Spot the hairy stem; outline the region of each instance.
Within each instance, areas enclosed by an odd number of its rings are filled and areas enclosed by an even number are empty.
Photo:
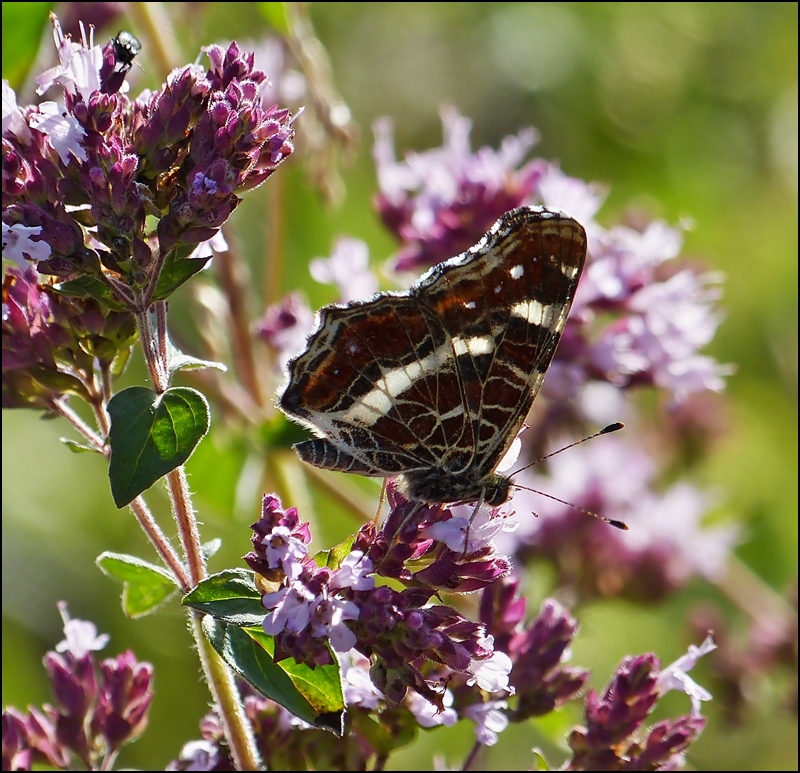
[[[241,699],[233,675],[214,650],[202,631],[201,622],[203,615],[194,612],[190,614],[190,626],[198,651],[203,669],[212,695],[219,709],[225,729],[226,738],[237,770],[250,771],[263,769],[252,733],[251,726],[245,715]]]

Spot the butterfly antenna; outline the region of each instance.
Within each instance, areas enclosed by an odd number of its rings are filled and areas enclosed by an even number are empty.
[[[620,422],[615,422],[605,427],[597,432],[565,446],[555,451],[545,455],[517,470],[510,475],[514,475],[536,465],[565,451],[597,437],[603,435],[618,431],[624,428],[624,424]]]
[[[606,517],[578,506],[574,504],[542,491],[523,486],[514,486],[517,488],[527,490],[563,504],[593,518],[604,522],[613,527],[623,530],[628,530],[628,526],[624,522]]]
[[[567,450],[599,436],[612,433],[622,429],[625,425],[620,422],[615,422],[590,435],[543,456],[531,463],[515,471],[512,475],[534,466]],[[621,530],[628,530],[628,526],[621,521],[605,517],[544,492],[515,484],[517,488],[525,489],[565,505]]]

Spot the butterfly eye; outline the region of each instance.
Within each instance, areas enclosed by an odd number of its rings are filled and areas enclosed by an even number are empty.
[[[494,487],[487,490],[484,497],[484,501],[486,505],[492,508],[497,507],[505,503],[508,499],[510,491],[510,481],[502,476],[498,476],[497,481]]]

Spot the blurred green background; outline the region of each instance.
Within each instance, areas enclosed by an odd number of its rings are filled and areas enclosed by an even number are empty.
[[[498,146],[503,136],[534,125],[543,137],[534,154],[559,161],[568,174],[611,186],[599,221],[610,226],[632,209],[673,222],[692,219],[683,254],[698,265],[724,272],[723,324],[707,353],[738,368],[722,400],[707,404],[719,429],[709,453],[688,473],[698,485],[719,492],[725,516],[742,524],[744,538],[736,555],[768,589],[784,596],[797,574],[797,3],[504,3],[323,3],[310,5],[310,18],[330,58],[335,82],[361,128],[361,147],[343,175],[347,196],[339,207],[326,208],[303,169],[303,149],[234,214],[233,224],[260,288],[266,245],[264,207],[282,204],[284,292],[302,283],[312,306],[333,300],[333,288],[312,283],[306,269],[309,259],[329,253],[333,238],[342,233],[366,239],[376,266],[395,249],[370,206],[376,186],[370,153],[372,121],[383,114],[395,119],[399,153],[441,145],[440,105],[450,103],[474,121],[473,146]],[[72,455],[57,439],[71,434],[64,421],[42,422],[31,412],[3,413],[3,703],[23,707],[52,700],[40,658],[62,637],[55,602],[67,599],[71,613],[112,634],[109,656],[127,647],[156,665],[156,692],[149,730],[119,761],[120,766],[157,769],[176,756],[183,743],[198,737],[197,723],[209,702],[177,603],[142,621],[125,620],[119,608],[119,589],[98,572],[93,559],[105,549],[153,557],[128,512],[113,508],[103,462],[91,455]],[[666,665],[685,651],[686,612],[699,600],[712,599],[725,610],[734,632],[745,634],[749,618],[719,590],[699,581],[666,603],[650,609],[610,600],[583,608],[572,663],[593,669],[592,685],[602,688],[622,655],[655,651]],[[785,707],[797,690],[796,673],[777,671],[750,684],[748,712],[739,727],[725,725],[719,703],[705,704],[709,725],[689,754],[690,768],[728,770],[797,769],[797,724]],[[249,524],[257,518],[262,459],[249,440],[218,422],[188,465],[206,540],[220,535],[225,543],[210,569],[236,566],[249,547]],[[150,56],[155,44],[137,24],[142,5],[163,14],[162,33],[176,37],[180,62],[194,61],[201,45],[235,39],[244,44],[267,36],[276,4],[232,3],[118,4],[125,15],[98,32],[99,40],[129,28],[145,45],[132,74],[132,93],[160,84],[165,74]],[[49,38],[48,11],[48,3],[3,3],[3,74],[22,95],[41,41]],[[555,767],[567,756],[559,739],[581,717],[570,709],[506,732],[484,760],[491,769],[532,768],[531,747],[540,746]],[[470,725],[428,732],[390,762],[394,769],[429,769],[434,751],[458,766],[473,737]],[[323,527],[323,541],[355,529],[332,504],[317,497],[316,513],[339,518]],[[192,341],[186,298],[174,298],[172,319],[180,337]],[[146,497],[170,530],[163,492],[157,486]],[[687,712],[685,696],[670,696],[660,707],[664,716]],[[529,607],[535,610],[548,589],[546,578],[534,581]],[[693,675],[714,692],[703,663]],[[133,367],[127,383],[142,383],[142,367]],[[264,302],[254,294],[254,310],[260,313]]]

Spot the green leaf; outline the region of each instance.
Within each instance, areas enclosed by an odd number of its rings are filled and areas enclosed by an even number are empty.
[[[128,617],[135,618],[145,615],[153,611],[176,592],[176,581],[168,571],[134,556],[108,552],[103,552],[96,560],[97,566],[107,575],[123,582],[122,606],[124,612]]]
[[[109,371],[112,377],[115,378],[119,377],[124,371],[130,359],[133,349],[132,345],[121,349],[117,352],[109,367]]]
[[[355,541],[355,535],[351,535],[337,545],[330,549],[325,551],[320,551],[314,555],[314,561],[318,567],[327,567],[333,570],[339,569],[343,561],[349,554]]]
[[[115,310],[127,310],[126,306],[116,299],[112,291],[107,284],[97,277],[89,275],[85,275],[77,279],[56,284],[53,289],[56,293],[66,296],[84,298],[90,297]]]
[[[211,256],[203,258],[194,258],[178,257],[173,250],[166,259],[158,277],[152,300],[163,300],[169,297],[176,289],[206,266]]]
[[[310,667],[291,658],[287,658],[275,664],[288,675],[294,685],[319,713],[314,725],[330,730],[340,736],[342,732],[343,713],[345,708],[340,669],[335,654],[328,646],[334,661],[333,665]],[[266,651],[271,659],[274,654],[274,637],[267,635],[260,625],[256,628],[249,627],[240,629]]]
[[[231,569],[212,575],[202,581],[182,599],[182,604],[210,615],[219,620],[238,626],[260,626],[267,612],[261,604],[262,595],[255,584],[252,572],[242,569]]]
[[[91,396],[86,388],[81,381],[72,375],[41,366],[33,366],[28,369],[28,374],[36,383],[37,387],[43,387],[54,392],[70,394],[91,403]]]
[[[183,353],[176,347],[172,341],[168,339],[168,348],[167,357],[170,376],[178,370],[216,369],[222,372],[227,372],[227,366],[219,362],[202,360]]]
[[[77,454],[90,452],[93,453],[102,453],[100,450],[93,446],[80,443],[68,438],[61,437],[60,440],[68,449]]]
[[[315,670],[289,659],[277,663],[273,660],[274,642],[261,628],[241,628],[218,621],[208,615],[201,621],[204,632],[214,648],[231,668],[260,692],[281,705],[296,716],[317,727],[330,730],[340,737],[343,731],[344,702],[338,665],[317,666]]]
[[[117,507],[123,507],[160,478],[184,463],[208,430],[210,423],[210,411],[205,397],[199,391],[186,387],[169,388],[161,397],[145,387],[132,387],[116,394],[109,403],[108,407],[111,423],[109,438],[111,453],[109,472],[112,494]]]
[[[534,766],[530,770],[539,771],[539,770],[546,771],[552,770],[549,763],[541,750],[534,747],[531,751],[534,758]]]

